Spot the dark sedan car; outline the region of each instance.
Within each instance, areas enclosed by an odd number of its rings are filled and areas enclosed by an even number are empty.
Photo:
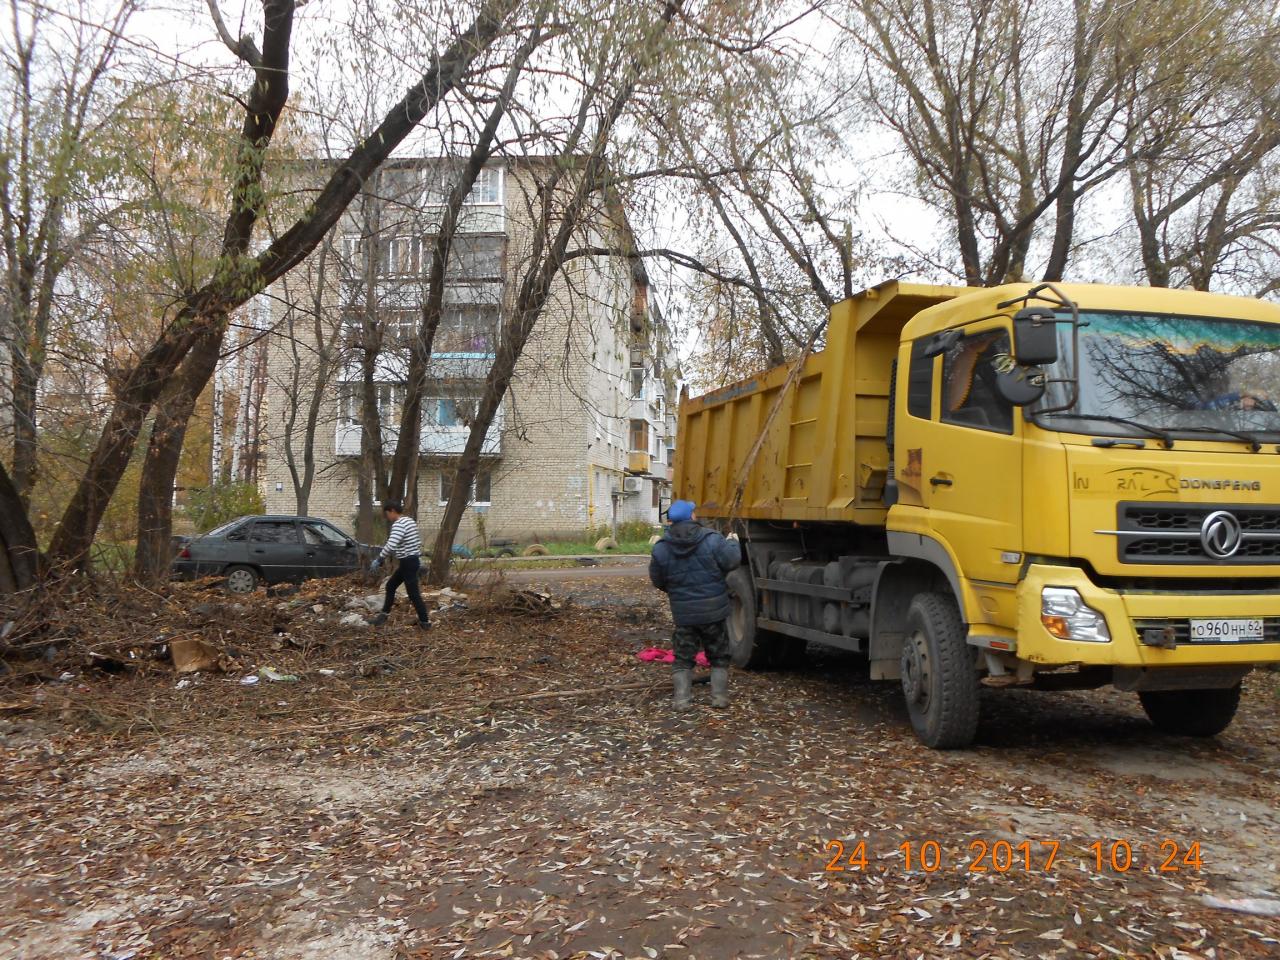
[[[306,517],[284,516],[252,516],[239,518],[190,541],[182,546],[172,565],[173,576],[185,579],[224,575],[229,593],[249,593],[264,581],[269,584],[341,575],[367,567],[377,548],[359,543],[325,520]]]

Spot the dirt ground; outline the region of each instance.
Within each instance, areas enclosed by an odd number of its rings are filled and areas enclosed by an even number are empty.
[[[556,610],[502,591],[470,590],[469,604],[440,612],[429,636],[415,632],[403,607],[381,632],[338,624],[343,607],[369,590],[353,582],[314,583],[290,598],[258,596],[236,608],[215,594],[186,589],[123,601],[99,617],[86,607],[72,652],[0,673],[0,956],[19,958],[231,958],[365,960],[482,957],[551,958],[1280,957],[1280,919],[1239,911],[1274,904],[1280,890],[1280,675],[1252,674],[1238,721],[1221,737],[1204,741],[1157,736],[1130,694],[990,692],[976,748],[939,754],[916,743],[895,686],[870,683],[854,657],[813,652],[803,668],[733,676],[733,708],[709,711],[705,685],[696,686],[697,710],[679,718],[668,709],[667,668],[635,659],[642,646],[670,646],[667,611],[642,577],[564,578],[546,574]],[[160,655],[178,637],[197,637],[223,652],[221,669],[179,677]],[[134,656],[102,624],[127,622]],[[257,671],[265,666],[299,679],[274,681]]]

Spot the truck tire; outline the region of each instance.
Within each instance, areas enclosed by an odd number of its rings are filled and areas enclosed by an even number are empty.
[[[1207,737],[1221,733],[1232,722],[1240,700],[1241,687],[1238,683],[1229,688],[1155,691],[1139,691],[1139,698],[1144,710],[1154,726],[1162,732],[1173,735]]]
[[[979,680],[972,649],[966,643],[966,632],[954,599],[948,594],[932,592],[916,595],[908,610],[906,636],[903,643],[901,678],[906,703],[914,730],[921,741],[933,749],[954,749],[969,746],[975,737],[979,716]]]
[[[739,668],[757,670],[769,666],[772,658],[774,635],[758,628],[756,621],[757,604],[754,586],[749,569],[740,567],[728,573],[726,580],[731,608],[727,623],[732,663]]]

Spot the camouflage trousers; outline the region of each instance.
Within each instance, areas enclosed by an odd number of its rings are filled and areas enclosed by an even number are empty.
[[[687,626],[677,626],[673,635],[674,656],[673,669],[693,669],[698,651],[704,649],[708,660],[713,667],[727,667],[730,663],[730,645],[725,620],[712,623]]]

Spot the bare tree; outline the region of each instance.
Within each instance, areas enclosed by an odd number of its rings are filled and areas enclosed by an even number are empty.
[[[0,348],[8,354],[7,401],[12,416],[12,486],[22,504],[27,506],[38,469],[37,407],[58,281],[71,260],[89,243],[115,208],[104,197],[116,166],[112,119],[121,100],[109,86],[109,71],[116,59],[122,31],[137,4],[123,0],[99,22],[101,11],[90,13],[82,2],[75,17],[62,19],[41,4],[10,0],[8,31],[3,42],[3,88],[8,104],[0,156],[0,235],[4,264],[3,308],[0,317]]]
[[[946,218],[958,252],[959,274],[971,285],[989,285],[1025,279],[1036,241],[1041,242],[1044,279],[1062,278],[1073,250],[1077,214],[1083,198],[1122,171],[1131,134],[1124,108],[1135,66],[1148,52],[1141,21],[1159,16],[1148,6],[1117,0],[1064,0],[1041,4],[1025,0],[964,0],[943,5],[931,0],[854,0],[848,29],[871,63],[866,94],[882,123],[896,135],[922,189],[921,197]]]
[[[1236,254],[1247,256],[1251,247],[1266,246],[1280,227],[1280,205],[1270,177],[1280,146],[1280,75],[1273,52],[1280,41],[1280,31],[1271,12],[1239,1],[1186,3],[1177,23],[1157,20],[1146,27],[1160,40],[1131,88],[1129,108],[1136,135],[1128,147],[1128,184],[1143,273],[1152,286],[1184,284],[1206,291]],[[1273,268],[1263,278],[1239,276],[1236,289],[1261,293],[1275,289]]]
[[[387,114],[368,139],[358,144],[324,184],[302,215],[255,256],[249,252],[254,230],[263,208],[263,165],[288,95],[290,48],[296,3],[291,0],[264,0],[261,49],[250,37],[235,40],[219,28],[229,46],[255,74],[245,101],[238,166],[231,186],[218,270],[179,304],[157,340],[119,376],[115,402],[90,461],[52,538],[49,551],[56,562],[82,566],[101,516],[122,475],[147,414],[163,388],[198,343],[204,351],[210,349],[209,329],[224,330],[229,313],[303,260],[325,236],[363,184],[434,106],[460,82],[479,56],[501,36],[516,6],[515,0],[488,0],[481,6],[476,20],[453,37],[449,45],[433,56],[422,76]],[[193,390],[200,377],[190,377]]]

